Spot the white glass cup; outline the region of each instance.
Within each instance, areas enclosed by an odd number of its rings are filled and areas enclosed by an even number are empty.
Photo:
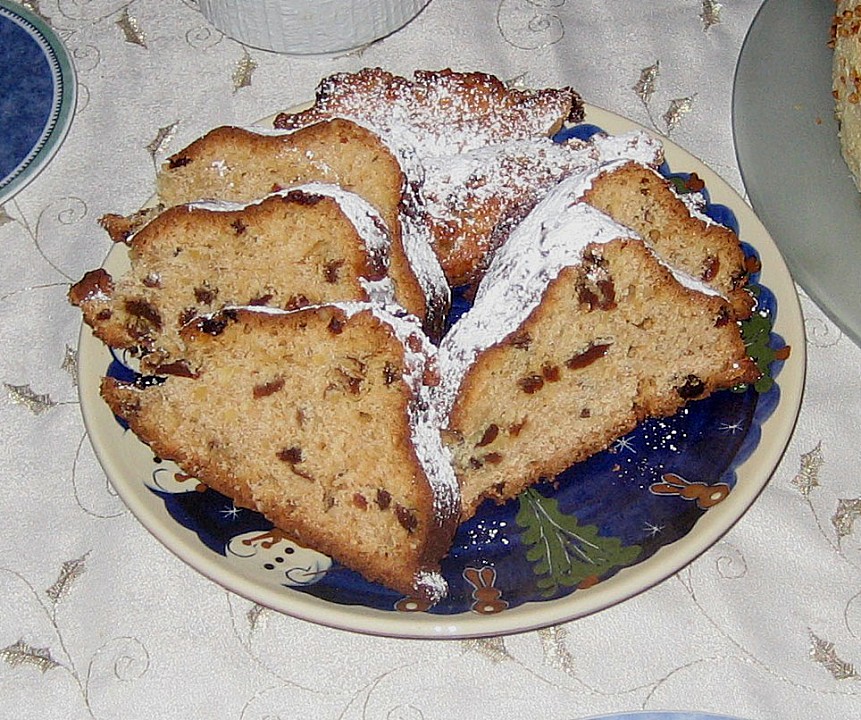
[[[198,0],[201,13],[219,30],[235,40],[256,48],[290,54],[326,54],[358,48],[392,33],[409,23],[431,0]]]

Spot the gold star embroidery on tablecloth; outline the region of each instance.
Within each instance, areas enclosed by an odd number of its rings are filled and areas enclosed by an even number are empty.
[[[801,455],[799,472],[791,479],[791,484],[797,488],[804,496],[809,495],[812,489],[819,486],[819,474],[824,462],[821,446],[821,441],[810,451]]]
[[[29,384],[19,385],[15,385],[8,383],[3,383],[11,400],[17,404],[25,406],[33,413],[37,415],[50,409],[58,404],[47,394],[40,394],[33,390]]]
[[[67,595],[75,580],[85,572],[86,568],[86,553],[84,556],[64,562],[61,567],[57,580],[45,592],[55,605],[61,599]]]
[[[664,113],[663,118],[668,134],[678,126],[684,116],[691,112],[694,102],[695,96],[688,96],[690,97],[678,98],[671,100],[668,110]]]
[[[811,632],[810,637],[811,644],[810,649],[810,656],[813,661],[821,666],[825,669],[837,680],[855,679],[859,677],[853,665],[841,659],[838,655],[833,643],[820,638]]]
[[[21,5],[26,9],[43,20],[46,24],[51,25],[51,18],[45,14],[41,9],[39,0],[19,0]]]
[[[850,499],[839,499],[837,509],[832,519],[832,524],[836,531],[838,538],[846,537],[852,533],[854,522],[861,517],[861,498],[854,498]]]
[[[552,626],[538,630],[538,636],[540,640],[546,664],[571,676],[575,676],[575,661],[565,642],[568,632],[564,626]]]
[[[511,659],[511,655],[506,648],[504,638],[500,637],[488,637],[484,638],[476,638],[463,640],[462,643],[466,649],[478,652],[496,663]]]
[[[17,642],[0,650],[0,658],[12,667],[24,666],[25,665],[34,667],[41,671],[43,674],[49,670],[60,666],[60,664],[52,658],[49,648],[38,648],[30,645],[22,640],[18,640]]]
[[[61,363],[60,368],[70,376],[73,386],[77,385],[78,366],[77,351],[68,345],[65,346],[63,361]]]
[[[234,92],[251,85],[253,72],[257,68],[257,64],[249,54],[247,50],[243,48],[243,56],[238,62],[232,76],[234,88]]]
[[[642,69],[638,80],[633,88],[640,100],[647,108],[655,91],[657,82],[660,72],[660,62],[658,60],[652,65]]]
[[[166,126],[159,128],[155,136],[151,142],[147,144],[146,149],[154,160],[156,157],[172,139],[180,122],[176,121]]]
[[[708,30],[713,26],[721,22],[721,12],[723,8],[722,4],[713,0],[703,0],[702,9],[700,16],[702,20],[704,32]]]
[[[134,44],[147,48],[145,34],[140,28],[137,19],[129,13],[128,8],[124,8],[116,24],[123,32],[124,38],[127,43]]]
[[[659,129],[652,112],[651,103],[656,90],[661,71],[660,61],[656,61],[654,64],[642,69],[638,79],[632,88],[644,106],[650,121],[655,129]],[[695,96],[671,99],[669,107],[662,117],[664,124],[664,131],[668,136],[678,126],[681,121],[692,109]]]

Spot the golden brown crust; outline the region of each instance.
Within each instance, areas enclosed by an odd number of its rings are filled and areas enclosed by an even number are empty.
[[[309,182],[328,182],[361,195],[378,210],[390,226],[398,226],[399,210],[405,179],[398,161],[374,133],[348,120],[333,119],[311,125],[289,134],[267,134],[233,126],[218,126],[166,159],[160,168],[157,179],[158,197],[169,206],[205,199],[245,202],[256,200],[278,190]]]
[[[143,208],[128,216],[112,213],[107,214],[99,218],[99,222],[114,243],[127,243],[133,235],[165,209],[164,204],[158,203],[150,207]]]
[[[549,182],[547,187],[536,186],[520,188],[506,197],[496,195],[472,202],[467,212],[446,217],[429,217],[434,249],[438,256],[446,276],[452,287],[474,287],[481,279],[496,250],[502,245],[511,231],[534,207],[540,200],[542,193],[551,187]]]

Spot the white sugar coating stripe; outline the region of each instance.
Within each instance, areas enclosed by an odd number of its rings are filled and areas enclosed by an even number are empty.
[[[429,226],[423,216],[426,212],[424,200],[419,189],[423,187],[425,179],[425,169],[414,146],[402,138],[382,137],[375,128],[358,120],[351,120],[358,125],[375,135],[395,158],[400,166],[404,179],[400,190],[403,202],[399,215],[401,226],[401,239],[404,252],[421,289],[431,305],[441,305],[448,308],[450,301],[450,289],[440,262],[432,247],[432,241]]]
[[[416,213],[402,214],[402,240],[404,252],[419,284],[430,305],[448,308],[450,304],[451,292],[438,257],[432,247],[428,222],[412,215],[424,212],[418,209]]]
[[[333,198],[339,205],[344,213],[356,228],[372,253],[379,254],[387,263],[391,248],[391,236],[386,224],[379,212],[366,200],[357,194],[346,190],[336,185],[314,182],[300,185],[284,191],[285,195],[292,191],[298,190],[310,194],[319,194]]]
[[[381,321],[388,325],[403,345],[409,374],[407,380],[413,391],[415,401],[410,404],[410,424],[414,448],[432,489],[435,515],[438,522],[460,512],[460,488],[454,472],[450,453],[443,443],[440,431],[442,424],[438,406],[433,403],[433,389],[426,384],[425,372],[437,373],[438,350],[424,333],[418,319],[396,308],[388,309],[375,305],[345,303],[340,305],[348,315],[368,309]],[[413,349],[412,344],[417,341],[421,344],[418,350]]]
[[[404,251],[423,292],[431,304],[441,304],[448,308],[450,300],[450,289],[438,258],[432,248],[429,224],[422,218],[426,211],[423,197],[419,188],[423,188],[425,180],[425,169],[417,150],[408,138],[395,134],[382,135],[378,129],[362,118],[346,118],[376,136],[398,162],[404,177],[403,185],[400,189],[404,205],[399,213],[401,224],[401,236]],[[276,134],[290,134],[298,130],[275,130]]]
[[[716,221],[707,215],[703,211],[707,201],[701,192],[680,193],[671,184],[670,189],[686,206],[691,216],[707,225],[721,225]]]
[[[415,400],[410,405],[410,424],[413,443],[417,456],[432,489],[435,517],[439,523],[460,512],[460,490],[449,451],[443,444],[440,430],[442,426],[440,409],[433,401],[433,389],[425,383],[425,371],[437,373],[438,351],[422,329],[418,319],[397,307],[385,308],[370,303],[332,303],[343,310],[349,316],[367,310],[388,326],[403,345],[408,372],[405,380],[411,389]],[[412,348],[415,342],[419,343],[419,349]]]
[[[720,224],[702,211],[706,204],[705,196],[700,192],[693,192],[683,193],[679,192],[674,184],[670,182],[669,189],[686,207],[691,216],[707,225],[718,225]],[[651,172],[661,179],[662,183],[667,180],[656,168],[660,163],[643,162],[640,158],[632,157],[631,159],[640,164],[648,167]],[[607,140],[611,141],[616,137],[622,136],[609,136]],[[614,159],[609,155],[604,159],[611,160]],[[625,157],[621,153],[620,158]]]
[[[641,239],[652,252],[658,262],[669,270],[677,281],[682,285],[687,288],[706,295],[717,296],[727,299],[725,295],[713,286],[682,269],[673,266],[660,256],[654,249],[647,239],[643,238],[629,227],[625,229],[630,237]],[[671,183],[669,187],[673,194],[683,202],[691,217],[702,222],[707,225],[716,225],[718,224],[697,210],[693,200],[689,202],[685,200],[685,195],[677,193]],[[583,190],[584,194],[596,177],[606,173],[610,173],[628,163],[628,160],[621,159],[604,164],[585,178],[588,183]],[[644,166],[664,183],[665,179],[657,170],[649,166]],[[698,193],[693,194],[704,203],[704,197]]]
[[[441,381],[435,395],[443,415],[451,411],[465,374],[479,353],[501,341],[523,323],[542,298],[548,284],[557,277],[563,268],[581,263],[585,248],[591,244],[603,244],[618,238],[639,238],[637,234],[581,200],[597,175],[627,164],[627,160],[618,160],[600,167],[573,175],[556,186],[520,224],[496,253],[478,289],[472,308],[457,321],[442,341],[439,354]],[[713,289],[662,262],[682,285],[705,294],[716,295]]]
[[[657,166],[663,161],[663,147],[661,142],[644,131],[634,131],[618,136],[597,134],[587,141],[574,140],[559,144],[548,137],[498,144],[462,154],[426,158],[424,192],[429,212],[433,217],[466,220],[459,215],[470,205],[469,197],[479,201],[494,197],[521,197],[524,190],[548,188],[570,175],[612,160],[628,159],[644,165]]]
[[[508,263],[514,263],[518,253],[523,254],[534,250],[536,244],[543,248],[566,255],[570,249],[563,240],[558,248],[554,245],[555,237],[553,231],[563,226],[572,237],[580,238],[573,246],[575,252],[596,240],[582,239],[577,219],[568,215],[591,187],[594,180],[602,175],[611,173],[632,161],[626,158],[619,158],[574,174],[556,186],[527,217],[511,236],[517,238],[514,245],[511,238],[497,253],[501,260],[494,258],[476,294],[477,302],[485,292],[490,292],[495,284],[492,273],[497,273],[499,282],[505,282],[508,270],[493,270],[508,258]],[[686,272],[674,267],[658,256],[648,241],[640,237],[635,231],[620,224],[600,212],[601,216],[621,233],[618,237],[629,237],[639,239],[652,251],[658,261],[670,271],[678,282],[688,288],[707,295],[721,295],[716,289]],[[658,172],[645,166],[657,176],[662,178]],[[541,238],[537,244],[535,237]]]
[[[523,323],[540,301],[548,283],[557,277],[562,268],[580,263],[584,249],[590,243],[602,243],[631,235],[627,230],[593,208],[577,201],[582,192],[582,175],[577,175],[557,186],[515,230],[494,257],[480,285],[473,305],[452,327],[442,341],[439,356],[441,380],[435,396],[444,414],[451,411],[466,373],[480,352],[498,343]]]
[[[372,124],[368,119],[359,117],[350,117],[343,115],[337,115],[330,119],[341,119],[354,123],[371,133],[380,140],[383,144],[396,158],[401,163],[402,169],[411,179],[420,180],[423,172],[419,153],[414,142],[410,142],[408,138],[399,136],[396,132],[388,132],[384,135],[381,134],[381,129]],[[314,120],[305,125],[294,128],[269,128],[261,126],[244,126],[239,129],[258,135],[276,137],[289,136],[326,120]],[[290,148],[294,152],[306,152],[296,148]],[[313,152],[307,155],[308,159],[313,159]]]
[[[719,296],[727,299],[725,295],[713,286],[687,272],[668,263],[656,253],[648,240],[642,238],[631,229],[627,229],[628,233],[632,236],[643,240],[644,244],[652,251],[658,261],[668,269],[679,283],[688,288],[707,295]],[[700,193],[680,194],[671,183],[669,189],[685,206],[690,216],[706,225],[720,225],[703,213],[700,208],[705,205],[705,197]],[[623,157],[605,163],[584,179],[589,182],[584,188],[583,193],[591,186],[593,180],[603,174],[610,173],[631,161]],[[651,172],[663,182],[666,180],[657,169],[647,164],[638,163]]]
[[[433,249],[430,228],[426,218],[425,200],[421,190],[424,186],[425,178],[425,170],[414,148],[406,143],[396,146],[391,145],[384,137],[380,139],[399,162],[404,178],[402,193],[402,206],[399,213],[401,224],[401,236],[404,251],[422,290],[431,305],[449,307],[451,298],[450,288],[438,257]],[[366,128],[373,133],[373,128]]]

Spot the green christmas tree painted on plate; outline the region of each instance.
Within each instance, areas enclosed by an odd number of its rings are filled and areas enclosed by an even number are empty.
[[[587,587],[597,582],[611,569],[632,564],[640,554],[641,549],[639,545],[624,546],[618,538],[601,536],[595,525],[581,526],[575,516],[561,513],[556,499],[545,497],[532,488],[520,495],[516,524],[523,529],[521,541],[527,549],[526,557],[533,565],[533,571],[539,578],[536,584],[543,597],[552,597],[563,587]]]

